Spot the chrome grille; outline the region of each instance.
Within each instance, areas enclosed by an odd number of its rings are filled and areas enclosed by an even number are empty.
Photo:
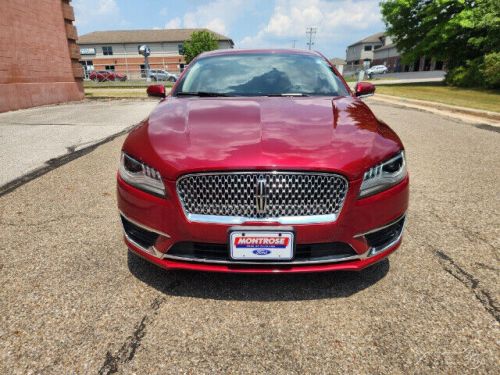
[[[190,220],[199,221],[241,223],[247,221],[277,221],[283,223],[292,223],[334,221],[340,212],[347,192],[348,184],[346,179],[340,175],[319,173],[279,172],[235,172],[231,173],[206,173],[187,175],[179,179],[177,183],[177,192],[185,213]]]

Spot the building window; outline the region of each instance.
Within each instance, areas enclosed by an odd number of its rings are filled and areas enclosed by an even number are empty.
[[[112,46],[104,46],[102,47],[103,55],[113,55],[113,53]]]
[[[105,70],[111,71],[115,71],[115,65],[105,65]]]
[[[179,55],[184,55],[184,45],[182,44],[178,44],[178,51]]]
[[[371,51],[372,49],[372,45],[365,45],[364,47],[364,51]]]

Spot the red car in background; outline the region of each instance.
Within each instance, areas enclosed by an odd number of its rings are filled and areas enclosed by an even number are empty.
[[[89,75],[89,79],[97,82],[112,81],[126,81],[127,79],[127,75],[125,74],[117,73],[113,71],[102,70],[104,71],[92,71]]]
[[[208,271],[257,273],[362,270],[386,257],[400,246],[408,207],[409,182],[403,145],[393,130],[375,115],[360,98],[374,93],[375,87],[369,83],[358,83],[354,94],[333,66],[319,53],[295,50],[220,50],[202,54],[193,61],[166,98],[163,85],[149,85],[147,94],[164,97],[147,119],[129,134],[123,146],[117,181],[118,204],[126,244],[131,251],[163,268]]]

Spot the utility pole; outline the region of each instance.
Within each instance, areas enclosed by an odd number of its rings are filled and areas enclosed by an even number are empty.
[[[313,38],[317,31],[317,28],[315,27],[310,27],[306,29],[306,35],[310,36],[309,37],[309,42],[307,43],[308,47],[308,48],[310,51],[313,45],[314,45]]]
[[[295,48],[297,40],[292,40],[292,48]]]

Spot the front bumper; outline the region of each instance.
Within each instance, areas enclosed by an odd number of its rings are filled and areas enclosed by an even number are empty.
[[[361,199],[357,197],[361,181],[352,181],[341,213],[336,221],[331,223],[293,225],[296,246],[314,246],[314,244],[341,244],[349,247],[350,252],[330,258],[312,259],[298,259],[288,262],[235,262],[220,256],[216,258],[204,257],[180,256],[175,252],[181,243],[212,244],[218,248],[228,243],[228,232],[232,225],[224,224],[189,222],[183,212],[175,191],[175,182],[166,181],[167,198],[156,197],[130,186],[118,176],[118,204],[125,230],[125,241],[130,250],[154,264],[167,269],[183,269],[219,272],[265,273],[286,272],[316,272],[340,270],[361,270],[381,260],[397,249],[401,243],[409,193],[409,181],[408,177],[397,185],[381,193]],[[393,229],[385,244],[375,232],[381,230],[380,235],[391,224]],[[265,225],[276,226],[276,223],[252,223],[247,226],[261,226]]]

